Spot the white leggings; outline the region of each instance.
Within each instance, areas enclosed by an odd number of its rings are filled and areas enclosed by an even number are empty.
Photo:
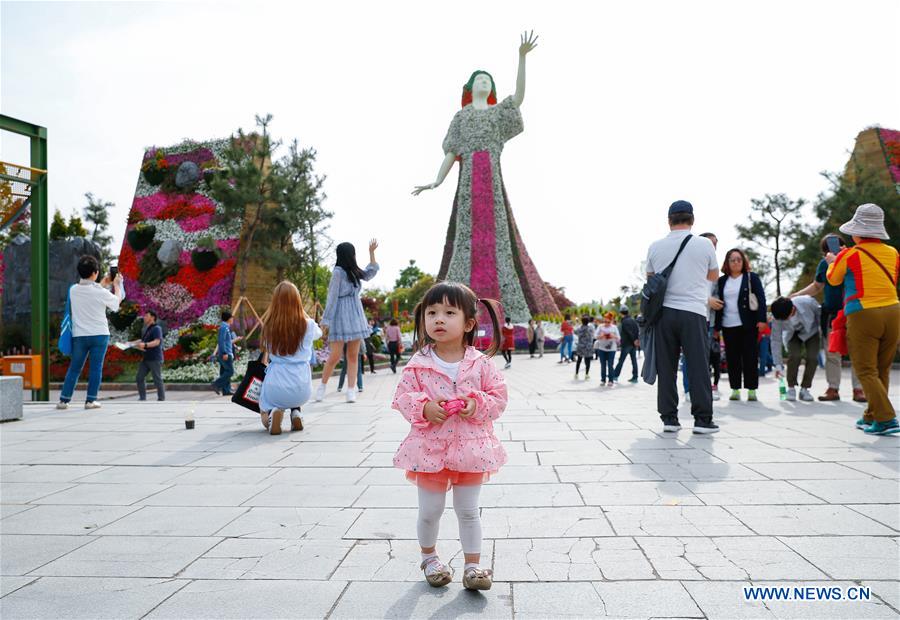
[[[453,486],[453,505],[458,519],[461,545],[464,554],[481,554],[482,532],[478,502],[481,485]],[[434,492],[418,487],[419,510],[417,524],[417,533],[420,545],[424,548],[434,547],[437,541],[441,516],[445,508],[446,492]]]

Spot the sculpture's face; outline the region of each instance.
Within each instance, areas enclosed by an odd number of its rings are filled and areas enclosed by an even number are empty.
[[[480,95],[485,96],[490,95],[492,88],[492,83],[491,79],[488,75],[481,73],[476,76],[473,82],[472,87],[473,95]]]

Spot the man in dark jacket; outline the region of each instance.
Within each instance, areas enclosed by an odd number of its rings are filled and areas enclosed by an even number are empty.
[[[638,374],[636,356],[636,349],[640,344],[640,336],[639,327],[637,321],[629,315],[629,310],[626,306],[622,306],[619,311],[622,316],[620,326],[621,348],[619,359],[613,373],[613,381],[617,382],[626,358],[626,356],[630,356],[632,367],[632,376],[629,380],[630,383],[638,383]]]
[[[151,310],[147,310],[143,317],[144,327],[142,334],[141,341],[137,343],[137,348],[143,351],[143,359],[137,368],[136,382],[140,400],[146,400],[146,389],[145,378],[149,371],[157,390],[158,401],[165,401],[165,389],[161,373],[163,361],[163,349],[162,345],[163,335],[161,327],[157,323],[157,314]]]

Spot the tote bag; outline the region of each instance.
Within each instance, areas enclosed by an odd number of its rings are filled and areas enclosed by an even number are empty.
[[[71,300],[71,286],[67,295],[65,311],[61,326],[60,336],[58,343],[58,347],[61,353],[69,357],[72,352],[72,332],[71,309],[70,298]]]
[[[261,390],[265,376],[267,366],[260,361],[256,360],[252,360],[248,364],[247,370],[240,384],[235,392],[232,396],[232,402],[248,409],[256,413],[260,413],[259,402]]]

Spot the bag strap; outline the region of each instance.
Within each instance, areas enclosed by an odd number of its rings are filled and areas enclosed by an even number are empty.
[[[893,277],[885,266],[873,255],[858,244],[854,247],[865,254],[871,259],[879,266],[893,286],[897,287],[897,283],[895,282]]]
[[[671,263],[664,269],[663,273],[667,277],[669,276],[682,252],[692,237],[693,236],[689,234],[683,241],[680,246],[679,249]]]

